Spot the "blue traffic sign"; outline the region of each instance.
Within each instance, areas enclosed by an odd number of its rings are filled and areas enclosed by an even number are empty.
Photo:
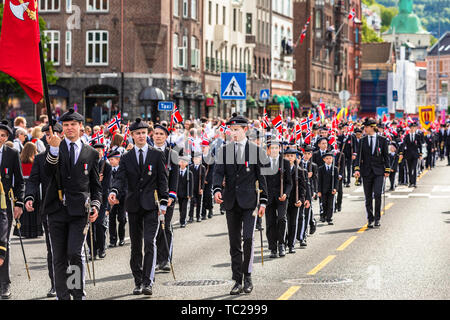
[[[221,100],[244,100],[247,98],[246,93],[246,89],[247,73],[221,73]]]
[[[260,100],[268,100],[270,97],[270,90],[268,89],[263,89],[261,90],[260,91]]]
[[[158,111],[173,111],[174,106],[174,102],[168,101],[161,101],[159,102],[158,103]]]

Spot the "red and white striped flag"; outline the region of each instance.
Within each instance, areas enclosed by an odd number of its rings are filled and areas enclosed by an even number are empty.
[[[275,129],[277,129],[280,134],[281,134],[283,130],[282,123],[282,118],[280,113],[277,117],[272,120],[272,125],[273,125]]]
[[[348,20],[352,20],[354,21],[356,17],[356,10],[353,8],[352,8],[349,13],[348,18]]]
[[[270,124],[269,125],[269,120],[267,112],[265,108],[264,107],[264,112],[262,122],[262,126],[264,129],[268,128]]]
[[[310,15],[307,21],[302,30],[300,37],[300,44],[302,44],[306,36],[309,24],[310,24],[311,17]]]

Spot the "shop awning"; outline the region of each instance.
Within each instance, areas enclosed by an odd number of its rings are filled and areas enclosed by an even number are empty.
[[[154,87],[147,87],[143,89],[139,95],[139,101],[141,102],[154,101],[165,100],[165,96],[163,91],[161,89]]]

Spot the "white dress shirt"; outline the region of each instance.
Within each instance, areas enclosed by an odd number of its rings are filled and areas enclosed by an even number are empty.
[[[139,162],[139,150],[142,149],[143,151],[143,159],[144,163],[147,155],[148,149],[148,144],[145,144],[142,148],[138,148],[135,144],[134,148],[135,148],[136,157],[138,165],[142,165]]]
[[[75,158],[74,163],[77,163],[78,158],[81,152],[82,146],[83,146],[83,142],[79,138],[78,140],[74,142],[74,150]],[[58,156],[59,152],[59,147],[54,147],[50,146],[50,151],[51,155],[55,157]],[[64,140],[67,146],[67,148],[69,151],[69,156],[70,154],[70,146],[71,142],[69,139],[65,138],[64,139]]]

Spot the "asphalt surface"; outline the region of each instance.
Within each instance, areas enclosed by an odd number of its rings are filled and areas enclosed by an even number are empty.
[[[345,188],[343,211],[334,215],[335,226],[330,226],[319,222],[316,233],[308,238],[307,249],[300,249],[297,243],[295,254],[288,254],[282,258],[270,259],[264,230],[264,265],[261,264],[260,238],[258,230],[255,234],[255,245],[253,275],[254,291],[249,295],[229,296],[229,292],[232,286],[228,239],[225,216],[220,214],[216,204],[213,218],[197,223],[188,224],[185,229],[180,229],[178,222],[178,204],[174,216],[174,258],[173,262],[177,283],[170,273],[157,272],[152,296],[132,296],[134,284],[129,265],[130,246],[128,237],[126,246],[108,249],[105,259],[95,261],[96,287],[87,277],[86,282],[87,300],[135,299],[170,300],[174,299],[205,300],[236,300],[243,299],[252,300],[285,299],[296,300],[319,299],[450,299],[450,167],[439,161],[436,168],[423,174],[416,189],[400,187],[394,192],[386,193],[386,209],[379,228],[365,230],[366,218],[362,189],[358,187]],[[12,236],[11,285],[12,299],[47,299],[46,294],[50,286],[46,262],[46,250],[44,237],[24,240],[32,280],[28,282],[18,237]],[[314,211],[318,220],[318,203],[314,202]]]

